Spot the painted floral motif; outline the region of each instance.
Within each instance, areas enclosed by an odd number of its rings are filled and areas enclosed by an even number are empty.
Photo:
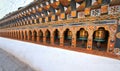
[[[95,9],[91,11],[91,16],[100,16],[100,12],[101,14],[100,9]]]
[[[115,14],[120,12],[120,6],[111,6],[113,7],[109,7],[109,14]]]

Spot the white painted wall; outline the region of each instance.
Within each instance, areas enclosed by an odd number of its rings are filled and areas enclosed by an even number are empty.
[[[97,56],[84,53],[83,53],[72,51],[56,48],[44,46],[43,45],[39,45],[31,43],[25,42],[14,40],[3,38],[0,37],[0,48],[1,48],[9,52],[17,57],[21,60],[32,66],[38,70],[36,71],[119,71],[120,69],[120,60],[117,60],[109,58]]]

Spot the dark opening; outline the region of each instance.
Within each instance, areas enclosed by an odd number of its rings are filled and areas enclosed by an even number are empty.
[[[60,44],[60,38],[59,31],[56,29],[54,33],[54,43],[58,45]]]
[[[66,29],[65,33],[64,31],[64,45],[67,46],[71,46],[72,38],[72,33],[69,29]]]
[[[35,31],[33,31],[34,39],[34,41],[37,41],[37,32]]]
[[[93,49],[96,50],[103,51],[107,51],[107,46],[108,42],[109,32],[107,31],[102,27],[100,28],[93,33]]]
[[[39,37],[40,37],[39,41],[42,42],[43,42],[43,33],[40,29],[39,33]]]
[[[25,33],[25,40],[28,40],[28,36],[26,30]]]
[[[33,32],[29,31],[29,40],[32,40],[32,33]]]
[[[49,45],[50,43],[50,31],[48,29],[46,32],[46,41]]]
[[[23,30],[21,34],[22,36],[22,40],[24,40],[24,35]]]
[[[82,28],[78,31],[77,30],[76,39],[76,47],[87,48],[87,42],[88,36],[88,32],[86,31]]]

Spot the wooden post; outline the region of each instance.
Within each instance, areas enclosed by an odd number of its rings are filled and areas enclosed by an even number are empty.
[[[38,32],[37,37],[37,42],[40,42],[40,36]]]
[[[72,37],[72,48],[75,48],[76,46],[76,37],[75,33]]]
[[[51,45],[54,45],[54,36],[52,34],[51,39]]]
[[[43,35],[43,43],[46,44],[46,36],[44,32]]]
[[[60,46],[64,46],[64,43],[63,45],[64,41],[64,36],[60,35]]]
[[[89,34],[88,38],[87,43],[87,50],[92,50],[93,38],[92,34],[93,36],[93,31],[90,31],[88,32]],[[89,33],[89,32],[90,32],[91,33]]]

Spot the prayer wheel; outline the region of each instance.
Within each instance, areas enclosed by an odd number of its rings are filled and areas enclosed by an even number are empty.
[[[50,37],[48,36],[50,35],[48,31],[46,33],[46,37]]]
[[[40,32],[40,36],[43,36],[43,34],[44,33]]]
[[[87,31],[86,31],[83,29],[80,30],[79,40],[87,40],[88,35]]]
[[[70,31],[68,31],[68,35],[67,39],[72,39],[72,32]]]
[[[98,42],[104,42],[105,40],[105,34],[106,34],[104,29],[100,28],[102,29],[97,30],[95,33],[95,39],[94,40]]]
[[[59,31],[58,33],[57,31],[54,35],[55,40],[56,39],[59,39],[60,37]],[[57,35],[56,36],[56,34],[57,34]]]
[[[37,34],[34,30],[34,36],[37,36]]]
[[[83,28],[82,30],[81,28],[79,36],[79,40],[80,40],[83,42],[81,43],[83,48],[85,46],[85,42],[87,39],[88,35],[87,30],[86,32]]]
[[[101,42],[104,42],[105,40],[105,36],[106,34],[104,29],[102,28],[98,29],[95,33],[95,37],[94,41],[98,42],[97,43],[97,47],[100,48],[101,46]]]

